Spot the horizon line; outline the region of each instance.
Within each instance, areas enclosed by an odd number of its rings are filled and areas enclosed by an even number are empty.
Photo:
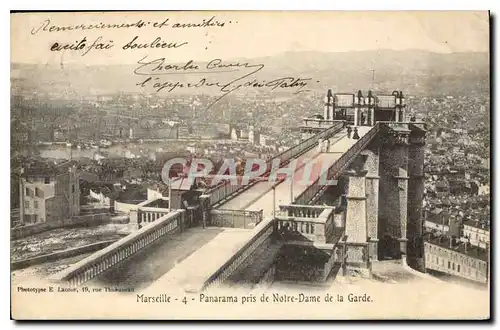
[[[388,51],[393,52],[408,52],[412,51],[419,52],[424,52],[434,54],[443,55],[466,54],[491,54],[491,50],[485,51],[468,51],[446,52],[439,52],[423,49],[416,48],[400,49],[381,48],[379,49],[353,50],[345,51],[337,51],[333,52],[313,50],[287,50],[274,55],[267,55],[251,57],[233,57],[226,60],[251,59],[265,58],[272,57],[276,57],[284,55],[288,53],[310,53],[333,54],[360,53]],[[129,65],[133,65],[138,64],[133,62],[127,63],[103,64],[89,64],[75,61],[71,61],[64,64],[65,65],[74,65],[97,66]],[[38,65],[42,65],[46,66],[51,65],[58,66],[61,64],[53,63],[47,63],[19,62],[13,61],[11,58],[10,64]],[[210,61],[210,59],[194,60],[200,62]],[[175,63],[180,63],[184,61],[175,61]]]

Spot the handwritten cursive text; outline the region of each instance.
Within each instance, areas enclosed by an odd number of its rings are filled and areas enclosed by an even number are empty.
[[[136,85],[142,88],[151,88],[157,92],[165,91],[168,92],[173,92],[179,89],[208,87],[217,88],[222,94],[208,108],[229,94],[243,88],[266,89],[270,90],[283,89],[293,89],[295,94],[306,92],[310,90],[305,89],[312,78],[291,77],[291,76],[275,78],[270,80],[257,78],[256,74],[265,68],[265,64],[254,64],[247,62],[234,62],[224,61],[218,58],[210,60],[206,63],[197,63],[193,60],[189,60],[184,63],[178,64],[167,63],[166,58],[159,58],[148,61],[147,56],[138,61],[139,66],[134,70],[134,74],[143,77]],[[165,77],[175,75],[199,75],[190,81],[182,81],[175,79],[168,79]],[[224,78],[224,73],[233,73],[235,72],[242,72],[235,77]]]

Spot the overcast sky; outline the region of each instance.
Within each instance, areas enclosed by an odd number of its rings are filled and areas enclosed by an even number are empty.
[[[106,64],[135,63],[147,54],[150,58],[165,57],[171,61],[204,60],[215,58],[227,59],[244,57],[248,58],[274,55],[288,51],[307,51],[340,52],[381,49],[403,50],[408,49],[419,49],[442,53],[459,52],[487,52],[489,47],[489,21],[487,12],[442,12],[246,12],[134,13],[120,14],[112,13],[98,14],[94,13],[16,14],[11,15],[11,62],[52,64],[77,62],[87,64]],[[39,32],[33,35],[31,31],[40,27],[47,18],[51,25],[62,27],[82,24],[111,23],[133,23],[141,19],[146,22],[151,22],[150,27],[122,29],[101,29],[67,32]],[[103,51],[91,50],[83,57],[81,51],[50,52],[52,43],[73,43],[84,38],[91,44],[100,36],[104,41],[113,40],[113,48]],[[224,27],[176,29],[170,27],[160,29],[151,27],[156,22],[161,22],[168,18],[170,24],[177,22],[200,22],[215,15],[217,21],[232,21]],[[140,43],[150,43],[157,37],[169,42],[188,42],[184,46],[174,49],[136,50],[122,50],[122,46],[136,37]]]

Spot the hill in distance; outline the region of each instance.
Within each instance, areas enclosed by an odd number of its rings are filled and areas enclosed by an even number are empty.
[[[282,77],[301,77],[315,80],[308,87],[315,91],[323,91],[330,88],[335,92],[351,92],[358,89],[391,90],[398,89],[407,90],[414,94],[467,93],[473,91],[489,93],[489,78],[490,66],[488,53],[452,53],[448,54],[436,53],[420,50],[375,50],[335,53],[313,52],[286,52],[276,56],[255,58],[223,59],[224,61],[266,65],[263,69],[254,76],[258,80],[271,80]],[[81,95],[94,94],[135,93],[142,92],[136,85],[143,77],[134,76],[133,72],[137,65],[100,65],[96,66],[74,65],[57,66],[11,63],[11,79],[18,89],[28,88],[44,91],[60,91],[69,90]],[[206,75],[179,75],[163,76],[163,80],[185,82],[198,80]],[[248,69],[243,69],[239,72],[216,75],[220,82],[228,82],[246,73]],[[206,87],[199,92],[209,93],[221,93],[215,88]],[[175,93],[194,93],[191,89],[177,89]],[[201,67],[208,62],[195,62]]]

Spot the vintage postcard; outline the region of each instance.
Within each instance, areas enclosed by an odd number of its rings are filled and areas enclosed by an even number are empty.
[[[485,320],[490,319],[490,21],[489,12],[402,12],[285,12],[164,11],[160,12],[11,12],[11,318],[18,320],[67,319],[188,319],[249,320],[264,319],[389,320],[462,319]]]

